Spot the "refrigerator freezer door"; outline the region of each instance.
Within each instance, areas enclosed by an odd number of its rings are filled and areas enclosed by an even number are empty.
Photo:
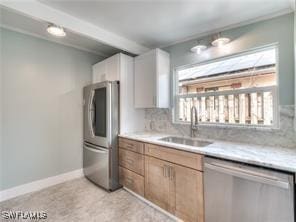
[[[84,144],[83,151],[83,165],[84,175],[90,180],[106,189],[110,190],[109,175],[109,150],[104,148],[88,144]]]

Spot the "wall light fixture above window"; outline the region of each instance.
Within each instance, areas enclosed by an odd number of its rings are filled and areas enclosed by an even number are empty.
[[[62,37],[66,36],[66,33],[63,28],[54,24],[49,24],[47,28],[47,32],[54,36],[58,37]]]
[[[218,33],[214,38],[214,39],[211,44],[216,47],[220,47],[229,43],[230,41],[230,39],[226,37],[222,37],[221,34],[222,33]]]

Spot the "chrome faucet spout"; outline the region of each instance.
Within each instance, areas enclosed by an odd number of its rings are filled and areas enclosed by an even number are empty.
[[[198,119],[197,110],[195,106],[192,106],[191,111],[191,137],[194,137],[195,135],[196,130],[197,132],[198,126]]]

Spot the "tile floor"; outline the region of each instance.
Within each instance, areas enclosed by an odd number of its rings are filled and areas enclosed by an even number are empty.
[[[81,178],[57,185],[35,192],[28,194],[0,203],[0,211],[8,210],[35,211],[46,211],[48,219],[39,221],[50,222],[118,222],[168,222],[175,221],[167,216],[151,207],[126,191],[122,189],[109,193],[100,188],[99,188],[85,178]],[[1,216],[0,221],[10,221],[8,220],[4,220]],[[31,220],[22,220],[26,222]],[[21,220],[13,220],[16,221],[23,221]]]

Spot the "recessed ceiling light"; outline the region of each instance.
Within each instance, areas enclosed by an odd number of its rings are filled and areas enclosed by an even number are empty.
[[[62,37],[66,36],[66,33],[63,28],[54,24],[49,24],[47,28],[47,32],[57,37]]]
[[[193,47],[192,46],[191,51],[197,54],[202,54],[200,53],[208,47],[205,45],[197,45]]]

